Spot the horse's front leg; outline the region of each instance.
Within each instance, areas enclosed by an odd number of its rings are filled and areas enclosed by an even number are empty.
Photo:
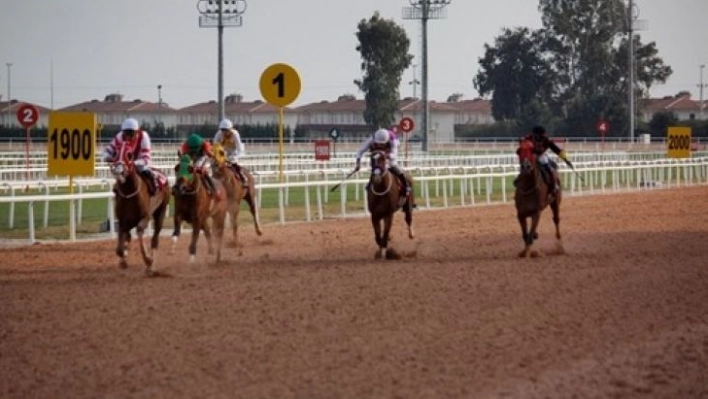
[[[127,253],[126,248],[126,240],[128,232],[119,229],[116,251],[117,256],[120,258],[119,265],[120,269],[126,269],[128,266],[126,258]]]
[[[531,249],[534,240],[538,238],[537,229],[539,222],[540,216],[540,212],[537,212],[532,215],[531,220],[531,226],[528,235],[530,237],[530,241],[527,245],[527,255],[530,255],[532,257],[536,257],[540,254],[536,251]]]
[[[392,248],[387,248],[390,240],[390,233],[392,225],[393,219],[394,214],[392,213],[384,218],[384,227],[382,241],[384,245],[384,255],[386,259],[399,259],[400,257],[396,251]]]
[[[522,239],[525,245],[524,249],[519,253],[519,257],[525,257],[529,255],[530,249],[534,238],[528,230],[527,217],[521,215],[517,215],[522,234]]]
[[[205,238],[206,238],[207,242],[208,250],[208,254],[213,254],[214,252],[212,240],[212,226],[210,221],[209,216],[205,216],[203,221],[199,224],[201,224],[201,230],[203,230]]]
[[[232,229],[232,241],[231,246],[236,249],[238,245],[238,223],[239,207],[239,203],[236,201],[229,212],[230,221]]]
[[[196,260],[196,256],[197,244],[200,232],[202,228],[201,223],[197,220],[195,220],[192,225],[192,234],[190,243],[189,248],[190,260],[189,258],[190,263],[194,263]]]
[[[375,218],[372,214],[371,220],[374,232],[375,240],[378,248],[375,255],[375,259],[381,259],[385,254],[385,244],[383,241],[381,230],[381,218]]]
[[[170,254],[173,254],[175,251],[178,239],[181,233],[181,228],[182,218],[178,215],[178,211],[176,209],[173,218],[173,231],[171,240],[172,242],[170,250]]]

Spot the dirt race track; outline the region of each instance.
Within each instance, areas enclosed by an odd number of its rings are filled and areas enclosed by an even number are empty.
[[[416,239],[407,239],[401,214],[394,220],[395,246],[405,256],[399,261],[374,261],[373,235],[368,219],[337,220],[311,224],[265,225],[263,237],[256,237],[248,214],[241,215],[243,248],[225,250],[226,263],[215,266],[201,245],[197,264],[187,263],[187,236],[182,236],[176,255],[169,255],[169,237],[163,237],[158,262],[169,278],[145,278],[134,249],[128,271],[118,270],[113,241],[69,244],[47,244],[0,250],[0,398],[529,398],[708,398],[708,187],[700,187],[565,199],[561,214],[566,254],[556,254],[549,210],[542,217],[538,246],[546,255],[535,259],[516,257],[522,245],[512,205],[415,212]]]

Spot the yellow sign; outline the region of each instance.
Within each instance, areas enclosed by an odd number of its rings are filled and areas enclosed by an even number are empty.
[[[668,127],[667,136],[667,156],[671,158],[687,158],[691,156],[691,134],[692,132],[690,127]]]
[[[48,161],[48,176],[94,176],[97,118],[94,113],[78,112],[52,112],[49,116],[49,124],[47,141]]]
[[[259,85],[261,94],[266,101],[274,106],[283,107],[289,105],[298,97],[301,89],[301,80],[296,70],[289,65],[281,63],[277,63],[268,67],[261,75]]]

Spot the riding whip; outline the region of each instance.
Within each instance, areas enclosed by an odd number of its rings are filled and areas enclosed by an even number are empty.
[[[584,179],[583,179],[581,174],[576,171],[572,163],[568,160],[564,158],[562,158],[565,162],[577,176],[580,180],[580,181],[584,183]]]
[[[357,172],[357,170],[355,169],[346,176],[345,178],[330,189],[330,192],[333,192],[340,187],[343,183]]]

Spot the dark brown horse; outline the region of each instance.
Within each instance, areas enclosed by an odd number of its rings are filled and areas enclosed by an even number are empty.
[[[225,189],[221,181],[215,180],[214,185],[219,197],[224,198],[217,200],[208,192],[203,174],[195,171],[188,155],[183,155],[179,164],[175,167],[176,179],[173,189],[173,196],[175,200],[174,225],[172,251],[175,249],[177,240],[181,233],[181,225],[183,221],[192,225],[192,234],[189,248],[190,262],[196,261],[196,249],[200,231],[203,231],[208,243],[208,253],[212,254],[215,250],[212,241],[212,226],[216,249],[216,263],[220,262],[224,227],[227,208]]]
[[[135,227],[139,241],[142,258],[146,268],[145,273],[150,277],[158,274],[154,269],[154,262],[159,243],[159,237],[163,224],[170,198],[169,188],[166,179],[162,179],[162,184],[158,184],[157,191],[152,197],[149,193],[148,184],[137,172],[134,164],[126,154],[130,151],[122,151],[118,160],[112,164],[110,169],[116,180],[113,190],[115,194],[115,212],[118,224],[118,239],[116,252],[120,259],[120,268],[127,268],[127,254],[128,244],[131,240],[130,231]],[[143,235],[152,218],[153,224],[153,233],[149,252],[144,248]]]
[[[215,143],[212,149],[214,156],[212,166],[214,178],[222,182],[226,191],[228,203],[228,211],[233,234],[231,244],[235,248],[238,244],[238,218],[241,201],[245,200],[249,206],[250,212],[252,215],[256,232],[260,236],[262,233],[260,226],[256,198],[255,180],[249,171],[245,167],[241,166],[241,171],[248,184],[248,188],[246,189],[237,174],[232,168],[234,167],[226,161],[224,149],[219,143]]]
[[[399,259],[400,256],[393,248],[389,248],[389,238],[394,213],[402,207],[408,228],[409,238],[414,238],[414,232],[412,226],[412,209],[414,202],[413,194],[408,198],[401,198],[401,186],[397,177],[388,169],[387,157],[384,151],[377,150],[371,152],[370,158],[371,164],[371,174],[367,188],[368,209],[371,215],[371,220],[374,230],[375,240],[379,248],[376,253],[376,258]],[[406,174],[410,187],[414,187],[411,176]]]
[[[555,194],[548,195],[548,186],[543,176],[534,151],[534,144],[529,140],[522,140],[517,151],[520,163],[520,172],[515,182],[515,203],[517,211],[517,216],[522,232],[522,237],[526,247],[519,253],[520,258],[530,256],[535,257],[540,254],[531,248],[534,240],[538,238],[537,229],[541,213],[544,209],[550,205],[556,230],[557,246],[560,253],[564,253],[559,226],[559,211],[562,195],[560,181],[556,182],[558,190]],[[527,222],[527,218],[531,218],[531,225],[529,229]],[[557,173],[555,169],[552,178],[557,179]]]

